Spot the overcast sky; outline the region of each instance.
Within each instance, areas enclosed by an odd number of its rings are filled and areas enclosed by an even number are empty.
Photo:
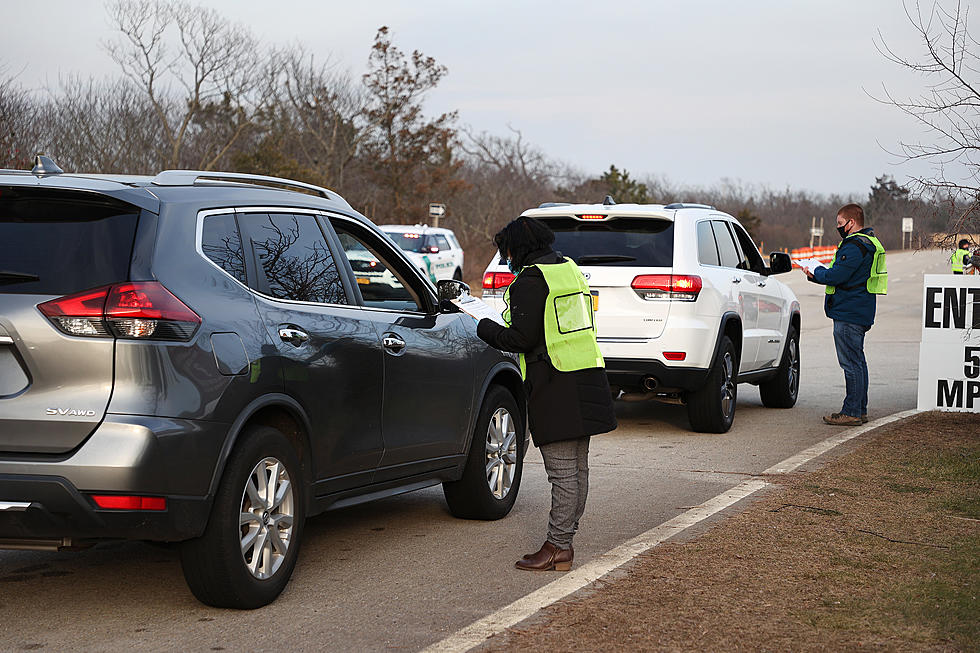
[[[920,140],[924,133],[898,110],[869,98],[866,91],[879,93],[883,82],[900,95],[918,91],[921,83],[884,59],[874,46],[879,29],[892,49],[913,56],[922,50],[898,0],[739,0],[613,0],[557,3],[498,0],[492,3],[378,0],[353,2],[295,1],[278,4],[263,0],[206,0],[201,3],[248,27],[267,44],[300,43],[319,57],[330,58],[359,76],[364,70],[376,28],[389,25],[395,45],[407,53],[417,48],[449,68],[449,74],[425,102],[430,114],[457,109],[461,124],[502,135],[510,124],[551,157],[596,175],[614,164],[636,176],[661,175],[676,183],[710,185],[726,177],[751,184],[845,194],[866,194],[875,177],[887,172],[902,181],[925,168],[913,168],[890,154],[900,141]],[[42,2],[5,2],[0,30],[0,64],[26,86],[57,88],[60,74],[77,73],[102,77],[118,73],[99,43],[113,35],[100,0],[46,0]]]

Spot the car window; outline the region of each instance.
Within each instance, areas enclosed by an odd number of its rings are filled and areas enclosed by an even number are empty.
[[[14,187],[5,187],[0,190],[0,269],[6,273],[0,284],[0,293],[64,295],[128,279],[139,209],[93,193]]]
[[[673,251],[674,235],[673,222],[668,220],[635,218],[615,218],[598,222],[584,222],[569,217],[541,218],[555,233],[556,239],[553,248],[580,265],[667,267],[673,266]]]
[[[764,260],[750,237],[740,225],[732,223],[730,226],[733,228],[742,250],[743,254],[743,259],[739,267],[759,273],[765,272],[766,266]]]
[[[714,235],[718,248],[720,260],[720,265],[727,267],[736,268],[742,260],[729,229],[726,225],[726,221],[713,220],[711,224]]]
[[[393,257],[384,251],[380,244],[380,239],[375,239],[365,230],[360,229],[344,220],[333,220],[332,224],[352,270],[365,306],[400,311],[423,312],[422,303],[403,274],[396,269],[397,265],[392,263]]]
[[[233,214],[221,214],[206,216],[203,221],[201,246],[204,254],[212,261],[242,283],[246,284],[245,263],[244,254],[238,228]]]
[[[442,251],[446,251],[452,248],[451,247],[446,237],[442,235],[435,235],[435,243],[438,248]]]
[[[421,252],[425,240],[418,232],[386,232],[393,241],[403,250],[416,253]]]
[[[720,262],[718,251],[714,238],[710,222],[706,221],[697,223],[698,259],[701,264],[719,266]]]
[[[276,298],[298,301],[334,304],[347,304],[348,300],[340,276],[340,272],[314,216],[305,214],[258,214],[248,213],[239,217],[249,236],[252,248],[260,266],[257,271],[261,276],[258,289]]]

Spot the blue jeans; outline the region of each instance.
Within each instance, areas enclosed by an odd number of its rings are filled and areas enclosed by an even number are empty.
[[[869,327],[834,320],[834,338],[839,364],[844,373],[845,381],[845,397],[841,411],[845,416],[860,417],[867,413],[869,379],[868,368],[864,352],[864,343],[865,335]]]

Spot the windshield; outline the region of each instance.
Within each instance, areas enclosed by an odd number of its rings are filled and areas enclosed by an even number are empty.
[[[672,267],[673,255],[673,221],[639,218],[615,218],[598,222],[584,222],[570,218],[542,218],[544,222],[555,232],[556,240],[553,248],[580,265],[622,266],[629,267]]]
[[[421,234],[414,232],[394,232],[386,231],[393,241],[403,250],[411,252],[422,252],[422,247],[424,243],[425,239]]]

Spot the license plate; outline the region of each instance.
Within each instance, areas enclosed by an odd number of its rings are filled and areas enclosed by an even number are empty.
[[[599,295],[598,291],[591,291],[592,303],[592,308],[593,312],[597,312],[599,304]]]
[[[360,277],[356,277],[356,280],[359,285],[370,285],[372,281],[368,278]]]

